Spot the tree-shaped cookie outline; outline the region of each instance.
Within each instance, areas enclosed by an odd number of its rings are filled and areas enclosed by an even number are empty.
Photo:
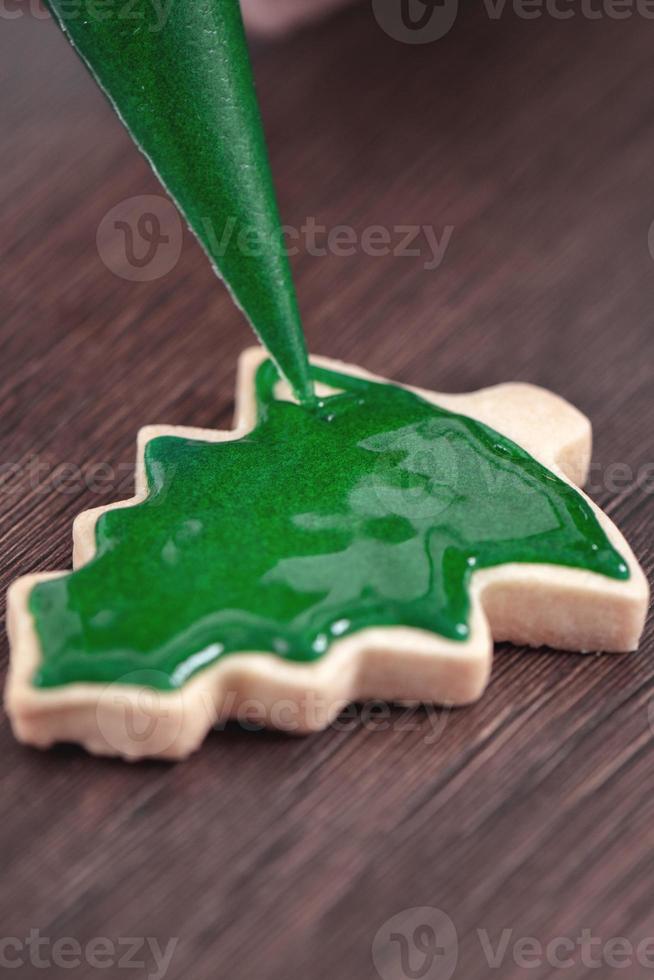
[[[112,684],[74,683],[61,688],[37,689],[30,683],[39,662],[40,649],[28,603],[33,586],[63,572],[31,575],[18,580],[10,589],[7,614],[12,656],[5,700],[15,733],[20,740],[45,748],[57,741],[77,741],[93,752],[135,758],[150,756],[181,759],[199,747],[209,729],[229,716],[238,716],[245,702],[257,703],[261,719],[272,727],[305,733],[323,728],[351,701],[372,698],[455,705],[471,703],[482,694],[490,674],[494,642],[508,640],[520,645],[553,647],[566,650],[627,652],[637,647],[648,605],[648,583],[628,544],[610,519],[580,489],[609,540],[628,565],[630,578],[621,582],[586,570],[540,564],[511,563],[474,572],[470,589],[470,635],[466,641],[453,641],[426,631],[403,627],[369,627],[335,642],[321,659],[312,663],[289,663],[270,653],[235,653],[198,673],[179,690],[145,697],[141,688],[128,682]],[[587,478],[591,449],[591,425],[583,415],[556,395],[527,384],[506,384],[464,395],[447,395],[411,388],[430,403],[482,422],[508,437],[568,484],[579,488]],[[235,428],[229,431],[150,425],[139,432],[134,498],[80,513],[73,526],[74,568],[87,563],[95,554],[95,528],[98,518],[108,511],[140,504],[148,493],[143,451],[150,440],[168,435],[217,443],[244,437],[256,424],[255,374],[267,354],[258,347],[244,352],[239,363]],[[312,358],[314,365],[355,377],[385,382],[361,369],[322,358]],[[283,382],[279,382],[277,397],[292,397]]]

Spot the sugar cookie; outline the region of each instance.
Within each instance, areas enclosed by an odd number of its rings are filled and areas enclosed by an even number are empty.
[[[11,661],[5,701],[18,739],[44,748],[58,741],[77,741],[96,754],[182,758],[196,749],[214,724],[252,709],[269,726],[302,733],[326,727],[347,702],[370,698],[461,705],[475,701],[484,691],[491,668],[493,640],[570,650],[625,652],[637,648],[648,604],[648,584],[627,543],[611,521],[577,487],[585,481],[590,460],[591,428],[587,419],[559,397],[527,384],[506,384],[465,395],[445,395],[398,386],[353,367],[316,357],[311,364],[320,399],[314,405],[298,405],[263,349],[247,350],[240,360],[235,430],[227,432],[163,426],[146,427],[140,433],[134,498],[80,514],[74,525],[74,572],[28,575],[11,585],[8,608]]]

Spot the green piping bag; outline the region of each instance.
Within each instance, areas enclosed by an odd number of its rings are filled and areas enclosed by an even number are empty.
[[[216,270],[301,401],[311,401],[313,392],[297,301],[283,239],[240,8],[238,0],[133,0],[122,8],[93,0],[49,0],[49,7],[198,238]]]

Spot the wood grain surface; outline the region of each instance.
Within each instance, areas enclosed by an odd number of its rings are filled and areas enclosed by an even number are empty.
[[[0,724],[0,939],[25,940],[36,928],[51,944],[36,951],[48,961],[55,940],[179,939],[166,977],[187,980],[369,980],[551,977],[563,971],[515,942],[594,936],[592,977],[613,977],[626,945],[654,936],[653,667],[651,629],[637,655],[604,659],[501,647],[488,693],[477,706],[453,712],[393,710],[389,724],[358,712],[318,737],[301,740],[233,728],[210,736],[199,755],[179,766],[99,761],[72,747],[41,753],[16,745],[4,715]],[[309,254],[304,241],[293,263],[311,349],[426,388],[461,392],[505,380],[527,380],[556,390],[591,415],[597,436],[591,492],[624,530],[649,573],[654,473],[654,263],[647,242],[654,211],[654,92],[651,81],[654,24],[640,16],[525,20],[510,12],[493,21],[480,4],[461,11],[453,31],[434,45],[402,45],[384,34],[365,3],[290,39],[256,50],[256,68],[284,221],[298,228],[310,217],[326,228],[422,225],[454,229],[442,264],[431,271],[419,256]],[[136,429],[149,422],[226,427],[231,420],[236,357],[251,335],[188,233],[175,268],[152,282],[130,282],[113,273],[95,246],[97,229],[106,212],[132,196],[160,194],[156,181],[53,24],[19,3],[0,22],[3,133],[0,403],[0,526],[2,587],[27,571],[69,567],[71,521],[79,510],[129,495]],[[451,918],[458,936],[458,964],[453,975],[452,945],[429,966],[414,943],[415,907],[435,907]],[[156,970],[151,956],[139,971],[125,965],[37,968],[27,950],[1,943],[1,954],[20,962],[12,977],[148,976]],[[402,967],[382,927],[397,915],[413,958]],[[631,979],[653,975],[641,948],[618,973]],[[511,929],[501,967],[488,965],[479,929],[495,947]],[[578,944],[563,976],[584,977],[591,968]]]

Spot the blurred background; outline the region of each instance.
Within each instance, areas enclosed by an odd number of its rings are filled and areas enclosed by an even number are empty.
[[[652,975],[643,944],[654,936],[650,872],[654,860],[650,630],[639,655],[597,659],[505,648],[498,650],[491,688],[480,704],[460,712],[394,709],[385,721],[361,711],[317,738],[298,740],[233,727],[211,736],[198,756],[180,766],[99,762],[70,747],[43,756],[14,743],[5,717],[0,724],[0,838],[4,867],[0,914],[4,939],[23,943],[13,976],[35,976],[24,942],[33,929],[50,938],[48,977],[93,976],[102,969],[56,965],[51,943],[68,938],[84,947],[103,936],[125,955],[125,938],[141,937],[142,976],[260,978],[481,980],[498,968],[503,979],[551,977],[566,958],[565,977],[612,977],[621,954],[630,979]],[[533,381],[569,398],[593,419],[596,445],[590,492],[620,525],[649,573],[652,563],[654,303],[654,93],[649,85],[654,27],[646,0],[525,0],[436,4],[331,0],[245,0],[258,87],[282,215],[310,349],[436,391],[465,391],[509,380]],[[136,430],[151,421],[222,428],[230,425],[236,358],[253,337],[98,89],[37,0],[6,0],[0,7],[2,282],[0,418],[2,586],[23,572],[70,566],[70,525],[76,512],[130,495]],[[118,214],[133,228],[132,242],[111,232]],[[156,956],[175,941],[165,972]]]
[[[246,25],[253,33],[269,37],[279,37],[298,29],[307,24],[325,17],[339,8],[353,2],[353,0],[245,0],[241,5]]]

